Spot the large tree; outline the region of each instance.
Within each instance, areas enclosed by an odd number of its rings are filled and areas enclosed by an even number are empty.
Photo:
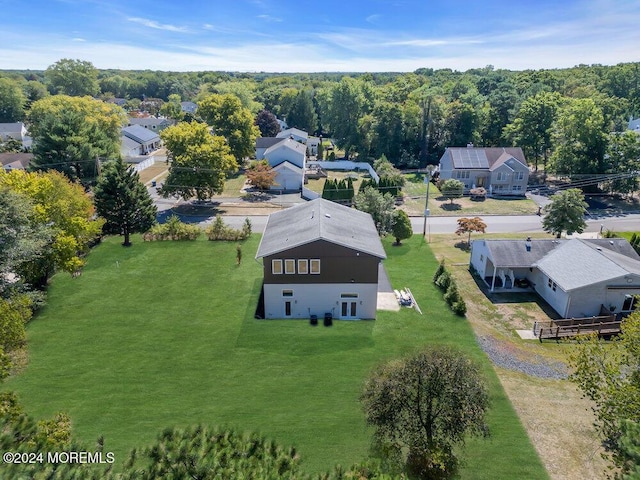
[[[12,280],[12,276],[17,274],[24,264],[40,256],[51,240],[52,234],[50,227],[35,220],[33,216],[33,205],[27,197],[11,190],[8,186],[0,185],[0,240],[0,290],[0,297],[8,298],[16,284]]]
[[[353,198],[356,209],[369,213],[372,217],[375,225],[380,235],[383,235],[391,231],[393,226],[395,202],[393,197],[388,193],[383,194],[373,187],[369,186],[357,194]]]
[[[603,174],[606,170],[605,157],[607,145],[608,132],[603,112],[591,98],[579,98],[572,100],[564,107],[559,110],[554,125],[553,141],[555,149],[551,157],[551,166],[554,172],[573,176],[588,174]]]
[[[18,83],[8,78],[0,78],[0,123],[11,123],[20,121],[24,119],[24,110],[26,99],[22,89]]]
[[[277,119],[274,114],[267,110],[261,110],[257,115],[255,121],[256,126],[258,126],[260,133],[262,137],[275,137],[279,133],[281,129]]]
[[[214,134],[225,138],[237,162],[241,163],[245,157],[251,156],[255,151],[255,141],[261,132],[254,123],[254,117],[250,110],[242,106],[240,99],[232,94],[211,94],[198,103],[198,114],[206,123],[212,127]]]
[[[34,139],[32,167],[38,170],[56,169],[64,173],[73,180],[93,178],[97,175],[98,159],[104,160],[118,158],[120,150],[120,129],[126,122],[125,113],[120,107],[87,97],[72,97],[65,95],[55,95],[40,100],[34,103],[29,114],[30,132]]]
[[[134,233],[141,233],[146,231],[155,223],[157,210],[145,186],[140,182],[138,173],[134,171],[132,167],[125,164],[121,159],[105,164],[105,166],[94,192],[96,207],[98,214],[105,219],[104,231],[108,233],[122,235],[124,236],[123,246],[131,246],[130,235]]]
[[[584,217],[588,205],[584,200],[584,194],[578,189],[573,188],[557,193],[551,197],[552,202],[544,207],[545,215],[543,219],[542,224],[544,231],[555,235],[559,239],[562,233],[566,231],[570,235],[574,233],[582,233],[586,227],[586,223]]]
[[[640,171],[640,135],[633,131],[628,130],[622,133],[614,132],[609,135],[607,154],[608,172],[613,178],[610,183],[611,190],[616,193],[620,193],[632,195],[638,188],[638,171]]]
[[[560,93],[542,92],[523,101],[515,117],[514,121],[506,126],[504,130],[504,136],[509,139],[514,146],[521,147],[527,159],[533,162],[537,172],[539,160],[543,160],[543,166],[546,170],[547,161],[552,144],[552,127],[559,107],[561,103]]]
[[[477,366],[461,352],[448,347],[432,347],[407,358],[392,361],[377,368],[367,381],[361,399],[367,423],[374,428],[374,438],[380,451],[400,459],[411,478],[440,478],[448,476],[455,472],[458,463],[453,447],[463,445],[467,435],[486,435],[488,430],[485,420],[485,414],[489,404],[488,392]]]
[[[625,421],[640,422],[640,312],[636,311],[623,322],[621,335],[612,341],[605,341],[595,336],[580,341],[571,356],[571,361],[574,371],[570,378],[578,385],[584,396],[593,401],[596,418],[595,427],[602,438],[608,452],[612,454],[613,461],[625,471],[629,471],[633,465],[628,463],[625,451],[623,429],[620,423]]]
[[[313,103],[313,95],[312,91],[301,90],[296,97],[291,108],[286,115],[287,123],[290,128],[297,128],[312,134],[316,131],[317,128],[318,120]]]
[[[59,269],[72,273],[76,271],[84,265],[84,261],[81,257],[86,251],[90,242],[99,235],[103,222],[95,218],[95,209],[91,200],[80,184],[70,182],[63,174],[55,171],[26,173],[20,170],[13,170],[7,173],[0,172],[0,188],[4,187],[24,196],[30,200],[33,206],[32,217],[35,222],[51,231],[52,237],[41,253],[21,265],[19,271],[29,283],[41,286],[45,284],[52,273]]]
[[[337,145],[345,150],[348,156],[351,148],[361,144],[361,134],[359,130],[359,122],[362,117],[371,111],[373,100],[373,91],[366,82],[348,77],[343,77],[340,82],[332,86],[328,93],[322,121],[328,126]]]
[[[229,146],[223,137],[211,134],[207,125],[195,122],[188,123],[183,122],[163,130],[161,136],[172,159],[168,177],[162,188],[162,192],[165,197],[171,195],[177,195],[187,200],[195,196],[198,200],[205,200],[216,194],[222,193],[227,173],[237,170],[237,163],[230,150]]]
[[[52,92],[52,93],[63,94],[71,96],[93,96],[98,94],[100,90],[99,84],[97,79],[98,75],[98,71],[91,62],[87,61],[68,59],[65,58],[58,61],[48,67],[45,72],[45,80]]]

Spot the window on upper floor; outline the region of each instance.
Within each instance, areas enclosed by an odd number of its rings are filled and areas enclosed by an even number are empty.
[[[297,264],[298,262],[298,274],[308,274],[308,260],[306,259],[298,259]]]
[[[283,272],[282,260],[280,259],[276,259],[272,260],[272,274],[277,275],[282,274]]]
[[[295,274],[296,270],[295,269],[295,263],[296,263],[294,259],[285,259],[284,262],[284,266],[285,274]]]
[[[310,262],[310,273],[313,274],[320,274],[320,259],[311,259]]]

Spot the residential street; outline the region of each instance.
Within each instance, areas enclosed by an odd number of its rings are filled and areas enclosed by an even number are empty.
[[[541,217],[533,216],[482,216],[486,224],[488,233],[525,233],[542,232]],[[636,231],[640,226],[640,214],[628,214],[630,215],[611,216],[587,219],[587,232],[599,232],[602,224],[604,230],[609,229],[616,231]],[[457,217],[438,217],[429,217],[428,226],[428,232],[433,234],[452,233],[457,229]],[[254,232],[262,232],[266,224],[267,216],[250,216]],[[240,228],[245,216],[225,216],[225,221],[235,228]],[[415,233],[422,233],[424,222],[423,217],[412,217],[411,222]],[[208,220],[202,223],[209,223]]]

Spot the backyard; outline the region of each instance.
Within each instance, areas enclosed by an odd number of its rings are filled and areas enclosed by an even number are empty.
[[[326,471],[336,464],[349,465],[367,457],[371,432],[365,425],[358,399],[365,378],[375,365],[430,344],[453,344],[481,364],[491,392],[490,438],[468,440],[460,478],[549,478],[487,358],[480,348],[468,321],[451,314],[430,279],[437,265],[429,246],[418,235],[393,248],[390,239],[384,242],[388,257],[385,264],[394,288],[410,286],[425,315],[408,308],[397,312],[379,312],[377,321],[335,322],[333,328],[311,327],[304,321],[260,321],[253,318],[261,282],[262,267],[253,259],[260,237],[255,235],[242,245],[245,261],[236,266],[236,243],[205,241],[144,243],[136,236],[132,248],[121,248],[119,238],[108,238],[90,254],[82,276],[56,275],[52,284],[47,307],[28,325],[29,362],[25,370],[6,382],[5,388],[17,391],[27,411],[40,419],[64,410],[71,415],[74,435],[90,447],[101,434],[105,436],[105,451],[114,451],[118,465],[132,447],[148,445],[164,427],[204,423],[256,430],[284,445],[296,445],[306,472]]]

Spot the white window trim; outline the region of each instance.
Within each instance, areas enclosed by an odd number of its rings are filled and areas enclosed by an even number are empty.
[[[320,259],[310,259],[310,266],[309,270],[310,274],[320,274],[321,270],[320,265],[321,267],[321,263]],[[317,271],[314,271],[314,264],[317,265]]]
[[[309,267],[308,260],[306,259],[298,259],[297,262],[297,266],[298,274],[301,274],[305,275],[309,273]],[[301,269],[301,265],[305,266],[303,267],[305,268]]]
[[[295,259],[285,259],[284,262],[284,273],[288,275],[295,274],[296,272],[296,264]],[[291,269],[287,268],[291,265]]]
[[[275,275],[279,275],[283,273],[283,269],[282,260],[280,259],[273,259],[272,262],[272,274]],[[276,272],[276,265],[279,265],[279,272]]]

